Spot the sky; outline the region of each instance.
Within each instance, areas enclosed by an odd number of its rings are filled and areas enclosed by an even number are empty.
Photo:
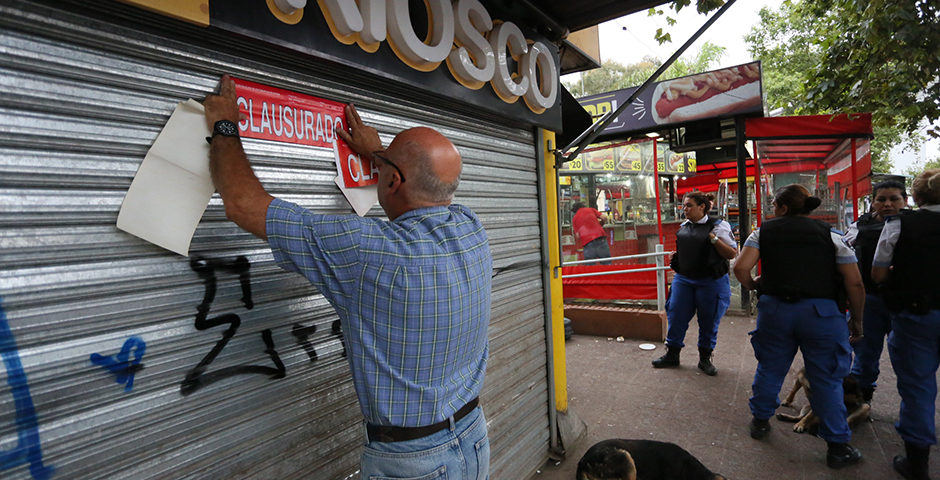
[[[702,15],[697,13],[692,5],[681,10],[680,14],[667,10],[678,23],[668,26],[664,16],[651,17],[644,11],[600,24],[599,33],[601,61],[612,60],[626,65],[639,62],[646,56],[658,57],[662,61],[666,60],[694,34],[714,14]],[[714,68],[718,69],[756,60],[748,53],[744,37],[754,26],[759,25],[759,11],[763,6],[777,11],[783,0],[738,0],[687,49],[682,56],[693,56],[706,41],[725,48],[726,52]],[[893,173],[902,173],[911,165],[937,156],[940,151],[940,141],[926,142],[918,154],[911,149],[904,152],[898,146],[890,153],[894,164]],[[654,38],[656,29],[660,27],[671,34],[672,41],[661,46]],[[563,76],[562,81],[575,82],[580,78],[578,73]]]

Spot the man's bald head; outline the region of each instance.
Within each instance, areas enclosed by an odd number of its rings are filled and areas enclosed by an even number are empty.
[[[415,127],[403,131],[397,135],[386,150],[389,157],[394,159],[409,180],[403,187],[419,204],[449,204],[458,185],[462,167],[461,156],[452,142],[436,130],[426,127]]]

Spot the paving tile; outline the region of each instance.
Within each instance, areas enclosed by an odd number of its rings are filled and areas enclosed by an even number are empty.
[[[716,377],[709,377],[697,369],[698,353],[694,346],[698,326],[693,321],[687,339],[691,346],[683,349],[679,369],[653,369],[649,362],[665,352],[661,343],[652,352],[637,348],[646,341],[626,339],[621,342],[603,337],[574,336],[566,345],[569,406],[587,425],[587,435],[573,445],[567,445],[567,458],[556,465],[552,461],[530,480],[573,480],[579,458],[594,443],[610,438],[636,438],[674,442],[690,451],[712,470],[735,480],[772,480],[785,479],[826,480],[880,480],[900,478],[890,469],[891,458],[904,451],[902,442],[894,430],[900,399],[895,388],[896,380],[886,352],[882,359],[880,385],[873,402],[872,421],[855,428],[852,442],[865,455],[861,464],[834,471],[825,465],[825,442],[817,437],[792,432],[792,424],[771,420],[773,429],[766,439],[757,442],[748,435],[750,389],[756,364],[747,333],[754,328],[754,318],[733,313],[723,318],[713,361],[720,371]],[[786,395],[803,361],[798,353],[781,393],[781,399]],[[940,454],[934,449],[931,459],[931,472],[940,475]],[[796,403],[807,404],[801,393]]]

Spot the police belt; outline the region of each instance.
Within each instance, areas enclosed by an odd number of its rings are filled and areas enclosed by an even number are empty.
[[[440,422],[430,425],[419,427],[407,427],[385,426],[367,424],[366,428],[369,441],[387,442],[398,442],[419,439],[440,431],[451,426],[460,420],[476,408],[480,402],[478,396],[458,410],[453,416]]]
[[[774,293],[758,290],[757,293],[758,297],[765,295],[772,296],[785,303],[796,303],[801,301],[810,299],[821,300],[830,300],[837,301],[837,299],[829,297],[819,297],[799,294],[789,293],[786,294],[782,293]]]

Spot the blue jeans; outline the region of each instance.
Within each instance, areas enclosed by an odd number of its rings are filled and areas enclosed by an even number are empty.
[[[584,245],[583,250],[583,256],[584,260],[604,258],[609,258],[611,255],[606,235],[603,237],[599,237]],[[599,263],[601,264],[610,265],[611,261],[604,261]]]
[[[757,327],[751,333],[751,341],[758,364],[754,379],[749,405],[753,416],[760,419],[769,419],[780,404],[778,395],[798,349],[802,352],[806,374],[812,387],[812,394],[809,399],[814,414],[820,418],[819,436],[828,442],[843,443],[850,441],[851,433],[847,424],[842,384],[844,377],[849,374],[851,359],[848,328],[844,313],[839,310],[834,299],[804,299],[790,304],[771,295],[763,294],[758,303]]]
[[[855,357],[851,372],[857,379],[860,386],[872,388],[876,387],[876,381],[880,373],[879,363],[886,337],[891,330],[891,317],[885,306],[884,301],[880,295],[866,295],[863,322],[863,338],[852,345]]]
[[[361,456],[361,466],[360,479],[367,480],[488,480],[490,450],[485,417],[481,408],[478,407],[455,424],[453,429],[445,429],[422,438],[408,441],[396,442],[371,442],[365,446]]]
[[[701,348],[715,349],[720,320],[729,307],[731,297],[729,277],[725,275],[716,279],[712,278],[693,279],[676,273],[672,284],[669,298],[666,305],[668,328],[666,344],[673,347],[683,347],[686,333],[693,315],[697,315],[699,330],[697,345]]]
[[[920,315],[903,312],[892,315],[892,331],[888,339],[888,349],[894,371],[897,377],[897,386],[901,399],[899,418],[896,424],[896,429],[904,441],[920,446],[936,445],[935,417],[936,401],[938,389],[936,375],[940,361],[940,310],[931,310],[928,314]]]

